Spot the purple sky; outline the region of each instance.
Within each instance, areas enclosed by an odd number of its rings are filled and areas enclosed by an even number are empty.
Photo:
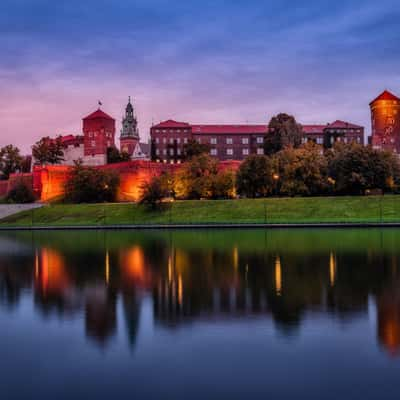
[[[70,0],[65,2],[49,0],[0,0],[0,118],[3,127],[0,145],[16,144],[25,152],[42,136],[81,132],[81,118],[96,109],[98,100],[103,101],[103,110],[115,117],[120,129],[120,120],[129,94],[133,97],[138,115],[142,140],[147,140],[151,123],[170,118],[196,123],[265,123],[277,112],[291,112],[301,123],[327,123],[339,118],[364,125],[370,131],[368,103],[386,88],[400,96],[400,2],[396,0],[279,1],[205,0],[201,1],[143,0]]]

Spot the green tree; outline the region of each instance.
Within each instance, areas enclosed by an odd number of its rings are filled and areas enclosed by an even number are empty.
[[[235,197],[235,175],[232,171],[229,170],[225,171],[220,171],[216,174],[210,177],[211,182],[210,189],[210,197],[213,199],[229,199]]]
[[[169,176],[165,174],[159,176],[154,176],[150,181],[143,184],[141,188],[142,192],[139,202],[140,204],[144,204],[153,210],[160,209],[162,208],[163,202],[164,199],[171,195],[171,182]]]
[[[313,143],[309,143],[299,149],[287,148],[275,154],[274,159],[275,171],[277,171],[277,180],[278,190],[280,194],[291,196],[299,195],[306,196],[324,194],[328,189],[328,165],[326,157],[320,152],[320,147]]]
[[[108,147],[107,150],[107,163],[110,164],[116,163],[125,162],[130,160],[130,156],[127,152],[123,151],[121,152],[114,146],[112,147]]]
[[[272,193],[273,187],[273,164],[271,158],[263,155],[252,155],[247,157],[241,165],[237,173],[237,189],[238,193],[247,197],[255,198],[256,197],[262,197]]]
[[[35,201],[35,197],[33,192],[32,185],[22,179],[18,179],[14,184],[12,188],[8,193],[6,197],[6,200],[11,203],[31,203]]]
[[[287,147],[291,146],[295,148],[300,147],[302,139],[304,135],[303,130],[301,125],[297,123],[294,117],[287,114],[281,113],[271,119],[268,133],[265,137],[264,142],[264,154],[271,155]]]
[[[329,173],[335,183],[335,188],[338,193],[345,194],[364,194],[366,190],[374,189],[389,190],[393,190],[396,184],[399,180],[399,161],[392,153],[376,150],[369,146],[366,147],[355,143],[346,145],[342,144],[335,145],[327,154],[329,162]]]
[[[183,150],[183,159],[184,159],[188,160],[194,157],[198,156],[202,154],[209,154],[210,150],[210,146],[207,144],[202,144],[198,142],[198,141],[194,139],[191,139],[184,145]]]
[[[37,142],[35,144],[32,148],[32,154],[34,159],[36,163],[40,165],[52,164],[59,164],[64,160],[64,156],[62,140],[60,136],[55,139],[52,139],[48,137],[44,137]]]
[[[65,190],[66,194],[66,200],[75,203],[85,203],[108,202],[115,201],[119,183],[119,176],[115,171],[103,170],[92,167],[84,167],[81,162],[76,162],[70,173],[69,179],[67,181]]]
[[[19,171],[21,171],[23,162],[23,158],[20,154],[20,150],[16,147],[12,145],[8,145],[1,148],[0,151],[0,167],[1,179],[7,180],[10,174]]]
[[[203,198],[210,198],[212,195],[212,181],[214,177],[218,172],[218,161],[206,154],[200,154],[200,155],[192,157],[189,161],[185,163],[175,177],[174,182],[174,192],[178,198],[198,199]]]

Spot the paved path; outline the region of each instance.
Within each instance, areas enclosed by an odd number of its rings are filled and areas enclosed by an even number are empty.
[[[39,208],[43,206],[43,204],[33,203],[31,204],[0,204],[0,219],[7,217],[7,216],[15,214],[22,211],[29,210],[35,208]]]

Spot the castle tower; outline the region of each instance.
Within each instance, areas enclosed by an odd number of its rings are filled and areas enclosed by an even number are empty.
[[[125,116],[122,121],[122,128],[120,137],[120,141],[121,151],[128,153],[131,157],[134,152],[136,146],[139,141],[139,133],[137,125],[137,119],[135,115],[133,105],[132,107],[130,96],[125,112]]]
[[[115,120],[99,108],[99,109],[83,119],[84,149],[84,164],[94,166],[99,165],[103,165],[107,163],[107,147],[115,147]]]
[[[390,150],[400,154],[400,98],[385,90],[383,93],[370,103],[372,128],[372,139],[371,141],[374,148]]]

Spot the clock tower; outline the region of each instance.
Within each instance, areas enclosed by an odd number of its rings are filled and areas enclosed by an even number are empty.
[[[372,128],[372,143],[373,147],[385,150],[391,150],[399,154],[400,154],[400,98],[385,90],[383,93],[370,103]]]
[[[121,152],[127,152],[131,157],[134,152],[136,146],[139,141],[139,133],[137,125],[137,118],[135,114],[133,106],[129,97],[128,103],[125,110],[125,115],[122,121],[122,126],[120,138],[120,142]]]

